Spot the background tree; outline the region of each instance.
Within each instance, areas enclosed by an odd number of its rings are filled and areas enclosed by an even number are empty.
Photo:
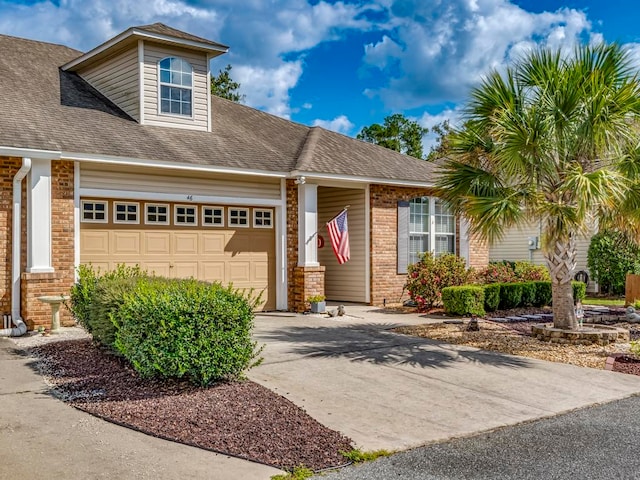
[[[445,157],[447,155],[449,147],[449,137],[453,131],[448,120],[444,120],[443,122],[433,125],[429,130],[437,135],[436,145],[432,146],[425,160],[432,161]]]
[[[229,63],[223,70],[220,70],[217,76],[211,75],[211,94],[236,102],[241,102],[245,100],[245,95],[239,93],[240,83],[236,82],[232,79],[230,74],[232,67]]]
[[[635,203],[637,199],[627,204],[629,193],[637,190],[638,156],[628,155],[638,137],[635,129],[639,109],[640,88],[628,54],[618,45],[601,44],[594,46],[581,46],[568,58],[559,51],[541,50],[533,51],[503,74],[492,72],[479,87],[473,90],[467,106],[465,128],[450,135],[450,158],[444,163],[438,183],[440,196],[449,201],[456,211],[470,219],[472,230],[490,241],[501,237],[508,228],[535,220],[542,221],[543,251],[552,280],[554,327],[572,329],[577,327],[574,309],[571,282],[574,273],[576,255],[575,238],[578,233],[585,231],[588,220]]]
[[[422,137],[429,132],[427,128],[421,127],[417,122],[407,119],[403,114],[394,114],[385,118],[382,125],[376,123],[362,129],[356,138],[372,143],[421,159],[423,158]]]

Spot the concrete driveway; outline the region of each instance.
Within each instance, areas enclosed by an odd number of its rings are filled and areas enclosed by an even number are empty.
[[[494,353],[387,332],[394,325],[424,323],[428,320],[417,315],[386,315],[368,307],[348,307],[347,312],[358,317],[325,318],[291,314],[259,316],[256,320],[256,340],[266,344],[263,364],[249,372],[249,377],[293,401],[322,423],[351,437],[358,447],[366,450],[381,449],[400,450],[553,415],[594,404],[620,399],[640,392],[640,377]]]

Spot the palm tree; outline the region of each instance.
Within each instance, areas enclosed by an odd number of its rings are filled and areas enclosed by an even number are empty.
[[[449,156],[442,164],[438,181],[439,195],[448,201],[458,213],[469,219],[472,231],[489,241],[501,238],[509,227],[541,220],[543,251],[552,279],[554,327],[574,330],[577,326],[571,285],[576,259],[575,239],[577,234],[584,231],[591,218],[612,218],[611,212],[623,204],[636,205],[637,201],[628,201],[628,192],[633,191],[633,172],[639,172],[637,158],[629,155],[638,139],[636,120],[640,106],[640,87],[627,52],[617,44],[602,44],[594,46],[579,46],[572,55],[546,49],[533,51],[502,74],[494,71],[472,93],[465,111],[465,125],[451,135]]]

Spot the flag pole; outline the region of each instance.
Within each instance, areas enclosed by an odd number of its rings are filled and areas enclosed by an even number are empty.
[[[352,205],[346,205],[341,211],[326,222],[324,226],[328,225],[329,223],[344,212],[348,210],[348,209]],[[305,243],[309,243],[312,239],[320,233],[322,227],[319,229],[315,231],[308,239]]]

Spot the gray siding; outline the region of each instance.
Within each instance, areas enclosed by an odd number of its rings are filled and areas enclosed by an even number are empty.
[[[134,119],[139,120],[139,81],[138,48],[134,46],[121,51],[109,58],[79,72],[80,76],[113,102]]]
[[[321,265],[325,266],[325,294],[328,300],[351,302],[366,302],[366,295],[368,280],[365,276],[367,256],[369,255],[369,246],[365,244],[365,190],[324,187],[318,187],[318,230],[325,240],[325,246],[318,250],[318,258]],[[341,265],[337,261],[333,252],[325,224],[342,210],[346,205],[350,205],[347,215],[351,257],[349,261]]]
[[[207,90],[209,90],[207,57],[203,53],[167,47],[161,45],[144,42],[144,124],[151,125],[170,126],[200,130],[208,130],[209,107],[207,99]],[[174,115],[159,114],[159,94],[158,61],[170,56],[179,57],[189,62],[193,68],[193,118],[186,118]]]

